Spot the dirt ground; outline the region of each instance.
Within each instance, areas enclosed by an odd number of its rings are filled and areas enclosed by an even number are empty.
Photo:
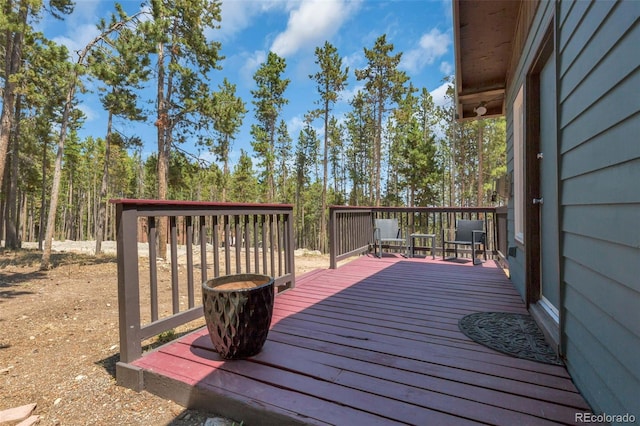
[[[114,253],[95,256],[77,247],[74,252],[53,252],[53,269],[43,272],[38,271],[41,255],[37,250],[0,251],[0,411],[32,403],[38,403],[34,414],[41,416],[39,425],[205,425],[212,425],[216,414],[193,411],[143,391],[139,393],[115,385],[115,364],[119,359],[117,280],[117,267]],[[328,255],[297,253],[295,260],[297,274],[319,268],[329,268]],[[236,419],[239,425],[242,419]]]

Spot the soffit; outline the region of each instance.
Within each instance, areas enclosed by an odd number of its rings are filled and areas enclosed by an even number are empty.
[[[499,116],[504,114],[505,93],[513,46],[513,42],[520,2],[513,0],[453,0],[455,54],[456,62],[457,110],[459,119],[476,118],[475,108],[483,102],[488,111],[483,117]]]

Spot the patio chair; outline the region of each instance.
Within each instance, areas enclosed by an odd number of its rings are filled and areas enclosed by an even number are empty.
[[[451,239],[451,230],[443,229],[443,260],[445,260],[446,248],[447,245],[454,245],[454,250],[455,258],[458,258],[458,245],[471,246],[472,256],[472,260],[475,266],[476,264],[476,254],[481,245],[484,256],[484,260],[487,260],[486,253],[486,233],[484,229],[484,220],[468,220],[460,219],[456,221],[456,227],[453,233],[453,239]],[[449,235],[447,235],[447,231],[449,231]]]
[[[404,243],[405,255],[406,255],[408,248],[406,239],[401,237],[401,231],[398,223],[398,219],[374,219],[374,255],[380,258],[382,257],[382,243],[401,243],[400,248]]]

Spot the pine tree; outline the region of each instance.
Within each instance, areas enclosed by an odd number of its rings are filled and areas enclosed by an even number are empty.
[[[209,128],[213,118],[212,95],[209,90],[208,73],[219,67],[218,63],[222,58],[219,53],[221,47],[220,43],[214,41],[208,42],[204,31],[211,28],[217,28],[220,20],[220,2],[205,0],[150,0],[152,19],[141,23],[140,30],[154,47],[157,92],[156,97],[157,118],[155,122],[157,129],[158,166],[157,171],[157,199],[167,200],[169,163],[174,144],[182,142],[194,132]],[[158,256],[166,259],[166,220],[160,220],[158,224]]]
[[[246,151],[241,150],[241,154],[238,162],[234,168],[231,181],[231,201],[238,202],[258,202],[259,200],[257,181],[254,175],[253,167],[251,158]]]
[[[279,160],[279,165],[277,173],[277,187],[278,201],[284,203],[290,202],[289,185],[289,177],[288,173],[290,166],[292,144],[292,140],[289,134],[287,126],[283,119],[281,120],[277,130],[276,151],[276,156]]]
[[[56,156],[52,181],[51,196],[44,242],[44,249],[40,267],[41,271],[50,267],[51,246],[56,222],[56,213],[58,201],[62,165],[62,161],[68,128],[73,125],[76,99],[75,94],[80,82],[80,76],[85,70],[83,66],[87,56],[93,47],[113,33],[117,32],[127,26],[128,20],[114,23],[85,46],[78,54],[78,58],[71,72],[64,74],[68,80],[66,90],[63,91],[65,98],[60,125]]]
[[[245,105],[241,98],[236,96],[236,86],[228,81],[226,76],[219,87],[219,91],[214,93],[213,100],[214,121],[213,126],[217,133],[217,140],[213,147],[213,151],[218,161],[222,161],[223,165],[222,174],[222,190],[221,201],[227,201],[227,190],[229,183],[230,174],[229,165],[229,157],[232,142],[242,125],[243,120],[246,113]]]
[[[112,125],[114,116],[137,121],[147,119],[138,105],[138,92],[142,87],[142,83],[148,80],[150,72],[148,68],[150,62],[148,49],[144,45],[141,37],[133,30],[129,28],[122,28],[114,39],[108,40],[104,39],[101,45],[96,47],[89,56],[88,61],[92,73],[105,84],[100,89],[103,95],[99,96],[103,106],[108,113],[103,171],[98,199],[99,203],[95,236],[96,242],[95,253],[99,254],[104,233],[107,205],[107,193],[109,177],[110,154],[113,136],[113,130]],[[116,4],[118,16],[112,15],[109,27],[103,19],[98,25],[98,30],[102,33],[119,21],[128,22],[129,18],[124,12],[119,4]]]
[[[310,76],[317,84],[317,89],[321,99],[317,102],[322,106],[315,113],[323,119],[324,137],[322,151],[323,180],[321,198],[320,233],[319,237],[320,251],[327,252],[327,236],[326,232],[327,224],[327,198],[329,141],[329,120],[332,106],[338,99],[339,92],[343,90],[346,86],[349,69],[348,67],[343,69],[342,61],[335,47],[327,41],[322,48],[315,48],[316,64],[320,66],[320,71]]]
[[[8,147],[12,136],[12,131],[15,127],[15,108],[17,84],[16,78],[22,71],[24,65],[23,54],[25,40],[31,35],[32,29],[29,22],[29,18],[38,19],[44,8],[42,2],[34,2],[30,0],[19,0],[15,2],[3,2],[2,19],[0,19],[0,30],[3,34],[4,45],[3,66],[4,87],[2,93],[2,112],[0,116],[0,188],[2,188]],[[48,11],[56,18],[61,19],[62,14],[70,14],[73,10],[73,0],[52,0]]]
[[[374,112],[371,104],[364,93],[358,92],[351,102],[352,110],[347,115],[346,126],[349,143],[345,150],[347,170],[351,184],[351,191],[349,198],[349,205],[373,205],[373,200],[373,156],[374,148],[371,142],[374,132]]]
[[[404,92],[404,84],[408,79],[407,75],[398,69],[402,54],[392,55],[394,44],[387,43],[386,35],[382,35],[376,40],[372,49],[364,49],[365,56],[368,62],[367,67],[355,71],[357,80],[365,80],[365,87],[369,94],[373,103],[375,112],[375,129],[373,141],[373,195],[375,206],[379,206],[381,198],[382,137],[383,125],[383,118],[389,109],[391,103],[397,103]]]
[[[254,150],[261,158],[259,165],[263,168],[264,172],[263,176],[266,183],[266,202],[272,202],[275,197],[274,167],[275,163],[275,146],[277,126],[282,108],[288,101],[283,95],[290,82],[289,78],[283,80],[282,76],[286,69],[286,61],[273,52],[269,52],[267,59],[258,69],[253,77],[257,85],[257,89],[250,91],[254,97],[255,114],[258,124],[252,125],[251,132],[253,139],[251,143]]]
[[[336,117],[332,116],[329,122],[328,132],[329,138],[329,160],[333,174],[333,182],[334,204],[345,204],[346,178],[346,171],[343,135],[344,131],[344,126],[339,123]]]

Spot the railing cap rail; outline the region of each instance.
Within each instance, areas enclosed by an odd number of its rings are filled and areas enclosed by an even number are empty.
[[[492,206],[486,207],[418,207],[416,206],[412,207],[400,206],[396,207],[382,206],[378,207],[368,206],[356,206],[332,205],[329,209],[335,210],[339,209],[350,210],[366,210],[382,212],[387,211],[391,212],[396,211],[412,211],[449,212],[494,212],[497,208]]]
[[[185,206],[209,207],[216,208],[260,208],[293,208],[293,204],[267,203],[243,203],[221,202],[194,201],[188,200],[168,200],[146,199],[112,199],[108,201],[113,204],[118,204],[130,206],[170,206],[174,207]]]

